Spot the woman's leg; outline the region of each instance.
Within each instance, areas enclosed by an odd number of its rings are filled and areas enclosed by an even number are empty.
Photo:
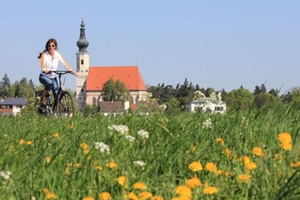
[[[49,93],[49,90],[50,92],[53,86],[53,83],[51,79],[47,76],[43,74],[40,74],[39,79],[39,80],[45,87],[44,91],[43,92],[42,98],[41,99],[41,103],[42,105],[46,105],[46,97]]]

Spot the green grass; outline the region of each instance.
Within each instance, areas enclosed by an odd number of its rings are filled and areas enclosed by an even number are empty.
[[[141,182],[147,185],[146,191],[151,192],[153,196],[158,195],[168,200],[180,196],[174,192],[178,186],[185,185],[185,181],[193,177],[198,177],[203,185],[193,189],[191,199],[296,199],[300,198],[300,182],[299,167],[292,167],[291,162],[296,163],[300,161],[299,120],[299,111],[283,107],[265,108],[243,112],[229,112],[225,115],[211,115],[200,113],[190,114],[166,115],[159,113],[148,116],[127,115],[113,118],[100,116],[88,117],[81,117],[77,115],[69,119],[58,119],[25,113],[20,117],[0,117],[0,171],[13,173],[7,180],[0,175],[0,199],[46,199],[44,187],[55,194],[58,199],[82,199],[89,196],[98,199],[98,193],[109,192],[113,199],[124,199],[124,193],[134,192],[138,196],[141,191],[133,188],[134,183]],[[293,149],[287,151],[280,148],[278,135],[283,132],[289,132],[293,138]],[[132,142],[128,141],[125,136],[115,130],[107,128],[113,125],[126,125],[129,130],[126,134],[137,138]],[[247,156],[258,166],[249,172],[239,157]],[[209,162],[214,162],[223,173],[219,175],[205,170],[205,164]],[[203,193],[205,181],[209,185],[218,188],[218,193],[208,195]],[[95,142],[102,142],[109,146],[111,152],[101,152],[95,149]],[[203,171],[192,172],[189,168],[189,164],[195,161],[200,162],[203,166]],[[252,154],[253,147],[261,147],[267,154],[262,157]],[[125,176],[128,180],[128,188],[123,188],[116,179],[121,176]],[[249,174],[252,179],[247,183],[243,183],[237,178],[241,174]],[[137,134],[141,129],[149,132],[149,138],[144,138]],[[117,164],[117,168],[111,169],[106,165],[113,160]],[[142,167],[132,163],[139,160],[147,164]],[[228,157],[224,152],[226,148],[230,149],[233,157]],[[224,146],[215,141],[217,137],[224,139]],[[211,127],[206,127],[202,124],[211,119]],[[87,154],[81,146],[82,142],[87,144]],[[230,172],[232,176],[226,176],[224,172]],[[19,143],[21,139],[25,141],[24,145]],[[101,166],[103,170],[98,170],[96,166]],[[50,162],[46,161],[47,157],[51,158]],[[54,133],[58,133],[58,137],[54,137]],[[26,143],[32,141],[32,146]]]

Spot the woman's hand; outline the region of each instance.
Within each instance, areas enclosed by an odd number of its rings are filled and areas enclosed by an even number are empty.
[[[44,74],[48,74],[49,73],[49,69],[48,71],[47,69],[43,71]]]

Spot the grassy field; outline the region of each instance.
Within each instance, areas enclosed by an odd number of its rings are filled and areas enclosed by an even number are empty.
[[[25,113],[20,117],[0,117],[0,199],[26,199],[30,200],[47,199],[82,199],[86,200],[95,199],[163,199],[167,200],[194,199],[300,199],[300,145],[299,136],[300,120],[299,111],[292,110],[287,107],[277,107],[243,112],[229,112],[225,115],[210,115],[201,113],[191,114],[167,115],[159,113],[148,116],[125,115],[113,118],[100,116],[88,117],[81,117],[77,115],[69,119],[58,119]]]

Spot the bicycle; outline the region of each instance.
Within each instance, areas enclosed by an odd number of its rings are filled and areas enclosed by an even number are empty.
[[[46,106],[42,107],[41,104],[41,99],[43,94],[43,90],[41,91],[35,91],[36,99],[35,105],[38,106],[38,113],[48,115],[53,115],[57,117],[59,116],[62,117],[73,117],[74,115],[74,101],[72,96],[69,92],[64,90],[61,78],[64,74],[65,75],[72,72],[70,71],[66,71],[59,70],[55,71],[49,71],[58,74],[58,81],[59,87],[56,97],[51,91],[46,97]]]

